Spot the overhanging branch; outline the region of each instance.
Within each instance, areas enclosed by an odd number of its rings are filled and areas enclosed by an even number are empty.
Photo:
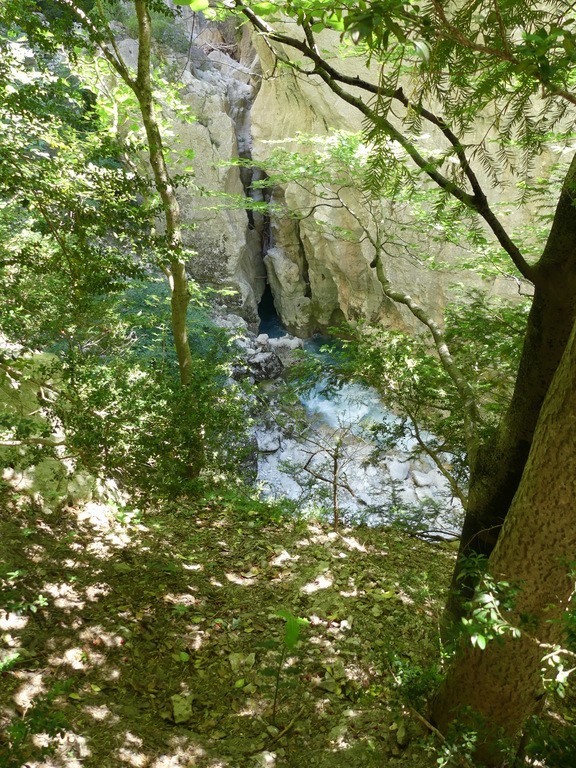
[[[240,0],[235,0],[235,5],[267,40],[288,46],[302,53],[315,67],[307,70],[284,58],[284,63],[305,76],[319,76],[334,93],[359,111],[379,129],[402,147],[415,164],[439,187],[482,217],[518,270],[528,281],[533,281],[536,273],[524,258],[520,250],[509,235],[492,209],[466,154],[464,146],[443,118],[409,99],[401,88],[388,91],[380,84],[376,85],[357,76],[352,77],[342,73],[326,61],[318,52],[312,32],[308,25],[302,25],[306,40],[279,32],[260,18]],[[344,89],[342,85],[352,86],[371,94],[377,98],[384,96],[395,100],[439,129],[453,149],[461,168],[471,187],[472,194],[449,179],[439,171],[434,161],[423,156],[414,144],[401,133],[386,117],[379,115],[360,98]],[[276,50],[275,55],[280,58]]]

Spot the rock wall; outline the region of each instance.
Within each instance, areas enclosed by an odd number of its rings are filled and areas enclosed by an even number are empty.
[[[405,307],[396,305],[384,296],[375,272],[370,266],[374,255],[369,243],[354,243],[327,235],[325,231],[335,227],[354,229],[356,224],[343,210],[319,208],[314,214],[299,222],[289,217],[272,221],[270,246],[264,259],[277,310],[291,333],[306,336],[343,320],[353,321],[362,318],[389,326],[413,330],[422,328]],[[278,69],[269,50],[264,44],[256,42],[262,71],[262,82],[251,111],[253,155],[256,160],[268,159],[273,148],[281,146],[295,152],[309,152],[299,141],[298,133],[309,135],[327,135],[334,130],[361,131],[363,117],[352,107],[339,99],[321,82],[295,75],[286,69]],[[458,283],[470,288],[479,288],[491,295],[513,297],[518,294],[518,283],[508,276],[484,279],[470,271],[464,272],[457,266],[462,253],[457,246],[441,245],[421,234],[417,247],[426,255],[432,247],[448,268],[432,271],[416,258],[407,258],[401,245],[395,245],[393,236],[387,249],[386,272],[392,286],[408,292],[438,320],[442,319],[444,307],[453,295],[452,285]],[[303,207],[303,189],[294,183],[275,190],[275,201],[292,211]],[[364,59],[351,57],[337,63],[349,76],[368,77]],[[517,228],[530,219],[530,213],[516,209],[499,213],[507,224]],[[333,44],[328,36],[320,44],[323,52]],[[429,143],[434,147],[434,136]]]
[[[187,53],[178,53],[168,48],[162,48],[165,77],[178,84],[180,100],[190,109],[188,115],[171,111],[170,105],[163,104],[164,119],[169,118],[170,165],[173,173],[181,173],[191,166],[194,170],[194,187],[180,187],[179,197],[185,227],[184,242],[196,252],[188,263],[189,274],[202,285],[233,289],[235,293],[226,299],[229,306],[240,313],[255,327],[258,322],[257,307],[267,279],[262,260],[262,230],[239,202],[246,194],[249,180],[240,168],[229,164],[238,158],[250,156],[250,111],[257,82],[252,75],[251,47],[245,43],[242,54],[247,64],[239,62],[239,42],[234,39],[235,31],[216,25],[208,25],[196,13],[193,28],[185,30],[191,41]],[[137,60],[137,42],[127,37],[119,41],[120,53],[129,66],[135,67]],[[222,197],[213,197],[213,192],[227,196],[227,207]]]
[[[385,298],[371,263],[374,255],[368,243],[354,243],[325,233],[334,226],[354,229],[355,223],[341,210],[321,209],[301,222],[290,216],[274,218],[268,225],[259,215],[246,212],[237,201],[244,195],[252,195],[250,171],[229,164],[238,157],[265,160],[279,144],[295,152],[305,152],[297,134],[326,135],[335,130],[360,131],[361,115],[320,83],[277,67],[269,49],[244,26],[240,31],[231,24],[206,23],[200,14],[192,14],[193,21],[180,21],[191,42],[186,54],[164,50],[166,69],[181,86],[180,96],[196,120],[191,123],[173,115],[173,169],[178,172],[191,163],[182,150],[194,150],[195,183],[203,191],[225,193],[229,202],[184,188],[179,190],[185,222],[195,226],[186,233],[186,240],[197,252],[189,264],[189,273],[203,285],[227,286],[236,292],[225,302],[256,328],[258,303],[268,280],[281,321],[291,333],[305,337],[345,320],[367,320],[414,331],[419,325],[406,309]],[[518,284],[505,276],[487,281],[457,267],[459,248],[440,245],[423,236],[419,245],[422,254],[434,249],[451,268],[431,271],[391,242],[385,268],[392,285],[411,294],[440,321],[454,282],[501,296],[517,296]],[[290,183],[274,190],[274,201],[291,212],[302,206],[303,188]],[[344,60],[347,74],[367,77],[364,59],[351,57]],[[119,46],[128,63],[136,63],[137,44],[126,38]],[[517,210],[503,214],[505,220],[520,225],[528,215]],[[324,49],[332,43],[326,39]]]

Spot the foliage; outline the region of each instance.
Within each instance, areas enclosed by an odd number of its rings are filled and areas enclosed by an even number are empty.
[[[381,451],[385,452],[407,436],[414,437],[422,449],[437,457],[453,477],[457,486],[465,493],[468,471],[465,437],[463,432],[460,394],[425,338],[362,324],[336,329],[341,338],[340,352],[335,348],[335,370],[345,377],[359,380],[378,389],[384,404],[400,418],[374,426],[373,435]],[[494,431],[507,404],[513,384],[519,353],[520,329],[525,318],[526,307],[520,303],[487,298],[482,292],[462,292],[462,299],[449,305],[446,314],[446,336],[463,372],[474,388],[482,419],[478,432],[486,438]]]
[[[68,720],[55,706],[55,701],[70,690],[71,682],[65,681],[55,683],[47,693],[35,697],[33,703],[23,717],[14,717],[8,725],[0,743],[0,760],[3,768],[19,768],[31,759],[41,759],[53,752],[53,748],[37,746],[30,743],[30,736],[41,733],[52,736],[62,734],[68,727]]]
[[[87,109],[83,99],[84,89],[62,63],[59,75],[38,57],[30,62],[24,40],[7,44],[9,66],[0,81],[0,89],[5,107],[1,119],[0,204],[0,283],[7,300],[0,309],[0,322],[6,335],[30,348],[52,344],[58,339],[67,339],[80,345],[87,343],[97,324],[106,327],[106,297],[123,289],[128,280],[144,273],[139,259],[146,247],[146,233],[150,212],[137,201],[148,184],[120,163],[122,148],[104,131],[100,131],[92,109]]]
[[[41,593],[28,591],[23,585],[27,572],[22,569],[10,570],[9,567],[3,565],[0,569],[0,608],[7,613],[12,612],[19,614],[28,612],[34,614],[40,609],[48,605],[48,600],[45,595]]]
[[[6,300],[0,308],[0,328],[7,339],[28,349],[46,348],[56,355],[42,366],[32,365],[18,352],[2,371],[3,380],[20,391],[37,381],[43,394],[44,421],[5,410],[1,426],[14,447],[8,459],[13,465],[26,466],[37,462],[42,454],[54,454],[53,430],[64,428],[68,452],[93,473],[107,473],[140,492],[181,493],[191,489],[203,468],[219,475],[242,462],[240,434],[245,427],[244,411],[237,388],[227,383],[227,339],[211,325],[201,306],[199,291],[192,287],[197,308],[190,320],[190,334],[195,343],[194,366],[189,387],[184,390],[177,385],[169,328],[157,315],[170,316],[166,295],[156,290],[150,271],[165,258],[164,236],[155,234],[154,218],[159,210],[146,176],[138,173],[129,153],[138,147],[115,139],[109,113],[71,70],[66,56],[32,51],[28,40],[18,33],[1,39],[6,54],[0,74],[0,90],[5,106],[1,120],[0,185],[0,281]]]
[[[535,762],[542,761],[549,768],[572,768],[576,751],[576,730],[570,723],[572,716],[567,713],[570,719],[566,723],[567,728],[559,728],[553,721],[545,723],[533,717],[527,726],[527,742],[526,753],[529,759]]]
[[[441,679],[441,672],[437,664],[425,667],[414,663],[410,660],[404,659],[394,654],[388,664],[394,677],[395,683],[402,701],[420,711],[426,711],[428,703],[434,694]]]
[[[521,629],[512,625],[506,618],[506,613],[513,609],[518,591],[518,587],[512,585],[507,581],[496,581],[487,570],[487,559],[480,557],[468,557],[461,573],[461,578],[466,579],[471,571],[475,574],[475,580],[479,582],[474,596],[468,606],[468,616],[462,618],[462,624],[473,646],[477,646],[480,650],[484,650],[488,642],[509,633],[513,638],[520,636]]]
[[[147,290],[149,306],[134,307],[132,317],[126,314],[127,296],[121,298],[118,308],[125,312],[119,315],[126,330],[128,344],[123,352],[102,358],[101,354],[83,354],[76,348],[69,348],[63,357],[63,375],[69,383],[66,396],[58,402],[56,409],[66,428],[69,446],[94,473],[111,475],[131,488],[163,495],[183,495],[193,490],[202,469],[220,477],[233,467],[238,469],[243,460],[242,439],[246,425],[246,413],[240,389],[228,382],[228,343],[225,335],[213,328],[205,317],[203,327],[200,314],[191,323],[190,334],[194,342],[194,363],[190,385],[185,388],[179,386],[167,328],[157,320],[155,313],[162,304],[157,293]],[[144,295],[137,291],[131,298],[134,303]]]

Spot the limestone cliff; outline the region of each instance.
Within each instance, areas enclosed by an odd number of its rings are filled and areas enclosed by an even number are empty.
[[[362,318],[394,327],[417,329],[418,323],[404,307],[396,305],[384,296],[375,272],[370,266],[374,255],[369,243],[355,243],[327,235],[325,231],[339,227],[354,229],[356,223],[341,209],[322,207],[299,222],[288,217],[272,221],[271,246],[264,258],[277,309],[289,331],[306,336],[344,319],[353,321]],[[309,151],[299,142],[298,135],[327,135],[334,130],[361,131],[362,116],[330,91],[319,79],[307,79],[286,69],[278,70],[268,47],[257,43],[263,79],[251,111],[253,156],[259,160],[268,158],[272,149],[280,145],[296,152]],[[401,245],[394,243],[393,232],[387,252],[386,273],[393,287],[410,293],[440,321],[454,282],[480,288],[490,294],[511,297],[518,293],[518,283],[506,276],[485,281],[471,271],[463,272],[457,267],[460,248],[441,244],[421,233],[417,246],[424,255],[433,247],[447,267],[443,270],[431,271],[416,258],[407,258]],[[275,191],[276,201],[291,211],[302,206],[302,188],[293,183]],[[367,77],[365,60],[351,57],[337,63],[349,75]],[[503,218],[515,227],[530,219],[530,212],[515,211],[503,213]],[[322,51],[328,50],[331,42],[328,32],[324,34]]]
[[[185,228],[185,243],[197,252],[189,262],[189,274],[202,285],[231,288],[235,293],[227,302],[253,325],[258,323],[257,308],[266,280],[262,257],[262,233],[240,205],[232,203],[226,208],[221,197],[213,197],[214,192],[239,199],[246,195],[248,179],[242,177],[241,169],[230,164],[239,157],[250,156],[249,112],[253,101],[256,81],[251,75],[253,68],[239,62],[234,30],[228,34],[225,27],[207,24],[195,13],[193,22],[181,20],[190,41],[186,54],[166,47],[159,48],[164,76],[178,87],[180,101],[190,109],[172,112],[169,104],[162,103],[163,116],[170,124],[166,135],[170,149],[170,163],[173,175],[192,165],[194,171],[194,187],[180,187],[179,196]],[[138,45],[135,40],[125,36],[118,44],[120,54],[129,66],[136,66]],[[249,59],[250,47],[246,46],[244,58]]]
[[[385,297],[371,264],[374,255],[368,243],[336,238],[328,233],[335,227],[354,228],[355,224],[343,210],[319,209],[303,220],[277,214],[270,223],[232,203],[227,209],[222,200],[182,188],[180,194],[185,221],[196,228],[186,236],[198,254],[189,263],[190,274],[203,284],[231,287],[237,294],[227,302],[254,326],[258,322],[257,305],[268,280],[279,315],[289,331],[304,337],[344,320],[366,320],[414,330],[418,324],[404,307],[399,307]],[[181,21],[190,40],[187,54],[164,50],[165,62],[175,81],[182,82],[181,97],[196,119],[190,123],[173,116],[173,167],[177,171],[190,164],[182,150],[194,150],[195,184],[204,191],[227,194],[230,200],[252,194],[250,171],[229,164],[238,157],[264,161],[278,145],[300,153],[304,151],[297,134],[326,135],[335,130],[359,131],[362,117],[318,81],[295,76],[289,69],[278,69],[269,49],[244,26],[240,31],[230,24],[205,23],[201,14],[193,14],[193,21]],[[417,246],[424,255],[433,247],[449,267],[431,272],[418,258],[407,258],[401,246],[395,245],[393,236],[387,252],[386,273],[393,286],[410,294],[439,320],[455,281],[498,295],[516,295],[519,285],[505,276],[487,281],[470,272],[457,270],[458,247],[434,243],[423,234]],[[273,200],[289,213],[302,205],[302,187],[287,183],[273,190]],[[345,60],[348,74],[367,74],[364,60],[352,57]],[[122,53],[129,62],[136,58],[136,42],[126,38],[121,44]],[[518,226],[528,214],[514,211],[505,215]]]

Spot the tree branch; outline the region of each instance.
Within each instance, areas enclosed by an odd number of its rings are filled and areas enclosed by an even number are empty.
[[[473,389],[467,379],[462,375],[451,354],[441,328],[415,300],[407,293],[392,289],[384,271],[381,256],[378,252],[373,263],[384,294],[389,298],[408,307],[411,313],[428,328],[432,336],[442,366],[453,382],[462,400],[464,421],[464,427],[467,450],[471,463],[474,459],[477,451],[478,443],[476,428],[479,418],[478,410]]]
[[[432,460],[437,468],[448,482],[454,495],[459,499],[465,510],[467,506],[467,496],[462,491],[453,475],[450,473],[436,451],[422,438],[416,418],[404,402],[403,406],[412,424],[416,440],[422,449]]]
[[[112,52],[104,42],[102,32],[82,9],[78,6],[74,0],[56,0],[56,2],[67,7],[75,14],[83,28],[87,31],[92,40],[102,52],[104,56],[114,69],[129,86],[133,87],[134,81],[130,74],[129,70],[119,53],[112,33],[109,27],[105,21],[105,16],[101,15],[110,40],[113,47]]]
[[[520,250],[508,234],[492,209],[460,141],[443,118],[409,99],[401,88],[389,91],[380,86],[360,78],[345,75],[334,68],[319,54],[311,31],[307,25],[303,25],[306,41],[278,32],[260,18],[250,9],[244,6],[241,0],[235,0],[235,5],[267,39],[293,48],[299,51],[314,64],[314,70],[307,70],[288,60],[282,60],[293,69],[308,77],[315,75],[321,78],[335,94],[358,110],[389,137],[400,144],[418,168],[428,175],[435,184],[481,216],[522,275],[531,282],[534,278],[534,270],[525,260]],[[471,187],[473,194],[467,192],[438,171],[435,162],[422,156],[414,144],[410,141],[386,118],[376,112],[357,97],[342,88],[340,84],[352,86],[368,92],[377,97],[386,96],[395,100],[439,129],[453,148],[461,168]],[[275,56],[280,58],[276,50]]]

